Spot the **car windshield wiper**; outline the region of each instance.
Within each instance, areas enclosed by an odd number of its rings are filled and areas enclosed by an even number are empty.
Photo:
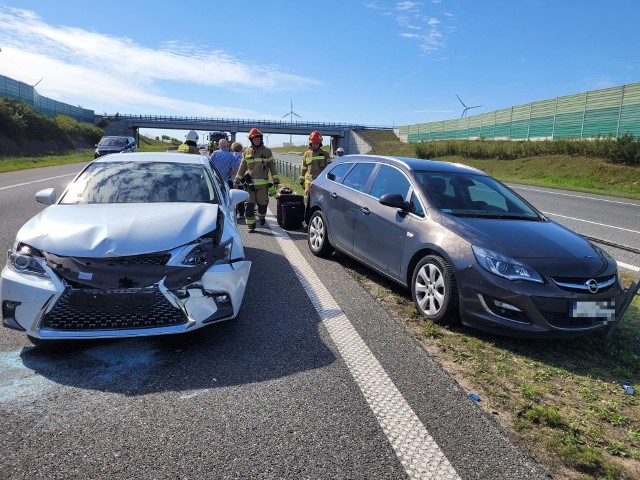
[[[520,214],[514,214],[507,213],[503,214],[493,214],[488,217],[491,218],[500,219],[519,220],[536,221],[540,221],[540,218],[536,216],[534,217],[524,215]]]
[[[506,213],[502,214],[478,212],[455,212],[455,211],[450,214],[460,217],[469,218],[501,219],[518,220],[537,221],[541,220],[538,216],[533,217],[520,214],[516,214]]]

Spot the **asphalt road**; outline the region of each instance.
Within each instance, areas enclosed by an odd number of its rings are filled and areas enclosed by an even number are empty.
[[[389,317],[341,266],[339,255],[329,260],[316,259],[307,249],[305,233],[280,231],[271,215],[267,225],[251,236],[243,231],[247,256],[254,264],[239,318],[182,336],[71,344],[62,351],[49,352],[31,347],[23,333],[0,329],[0,478],[393,478],[535,479],[547,477],[542,468],[518,450],[499,429],[495,420],[481,410],[399,324]],[[9,247],[19,226],[42,207],[33,200],[35,191],[52,185],[61,190],[77,169],[77,165],[0,175],[0,244]]]

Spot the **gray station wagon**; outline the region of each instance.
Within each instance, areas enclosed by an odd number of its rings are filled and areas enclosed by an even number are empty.
[[[625,290],[619,278],[616,262],[603,250],[574,232],[551,220],[505,185],[479,170],[458,164],[409,158],[351,155],[338,158],[311,184],[307,212],[309,249],[317,256],[327,256],[336,249],[411,290],[416,307],[423,316],[441,324],[462,323],[469,326],[500,334],[522,336],[568,337],[594,332],[609,333],[626,309],[634,292]]]

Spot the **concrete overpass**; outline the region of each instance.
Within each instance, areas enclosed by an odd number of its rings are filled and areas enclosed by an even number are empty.
[[[360,150],[358,146],[357,131],[370,129],[383,130],[392,130],[387,126],[369,126],[356,124],[321,122],[296,122],[272,120],[238,119],[187,117],[139,115],[117,115],[96,116],[96,124],[108,123],[104,130],[106,135],[121,135],[138,137],[140,128],[176,130],[222,131],[229,132],[234,141],[238,133],[248,133],[250,129],[256,127],[265,134],[283,134],[308,136],[313,130],[319,130],[332,151],[341,146],[349,153],[354,153]],[[246,139],[242,143],[247,144]]]

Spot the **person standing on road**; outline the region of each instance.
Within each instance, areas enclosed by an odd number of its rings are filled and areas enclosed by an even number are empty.
[[[242,153],[243,147],[240,142],[235,141],[231,146],[231,152],[236,160],[236,167],[233,173],[233,177],[235,177],[238,171],[243,157]],[[236,211],[238,219],[245,219],[245,202],[241,202],[236,206]]]
[[[229,144],[227,140],[223,139],[218,142],[219,149],[213,152],[210,157],[210,161],[217,170],[229,187],[233,189],[233,182],[236,173],[239,167],[239,163],[234,156],[229,150]]]
[[[276,171],[275,162],[271,150],[263,144],[263,134],[256,128],[251,128],[248,137],[251,145],[244,150],[243,157],[239,170],[235,178],[235,184],[244,182],[250,196],[246,206],[246,223],[250,233],[256,230],[256,221],[254,209],[257,204],[257,215],[260,225],[264,225],[269,198],[268,193],[270,172],[273,183],[277,189],[279,182],[279,178]]]
[[[300,185],[305,187],[304,196],[306,201],[310,184],[331,161],[330,153],[322,149],[322,136],[318,130],[311,132],[309,139],[309,149],[303,154],[300,180]]]
[[[185,142],[178,147],[178,152],[182,153],[201,154],[197,144],[198,139],[198,135],[195,131],[191,130],[186,136]]]

